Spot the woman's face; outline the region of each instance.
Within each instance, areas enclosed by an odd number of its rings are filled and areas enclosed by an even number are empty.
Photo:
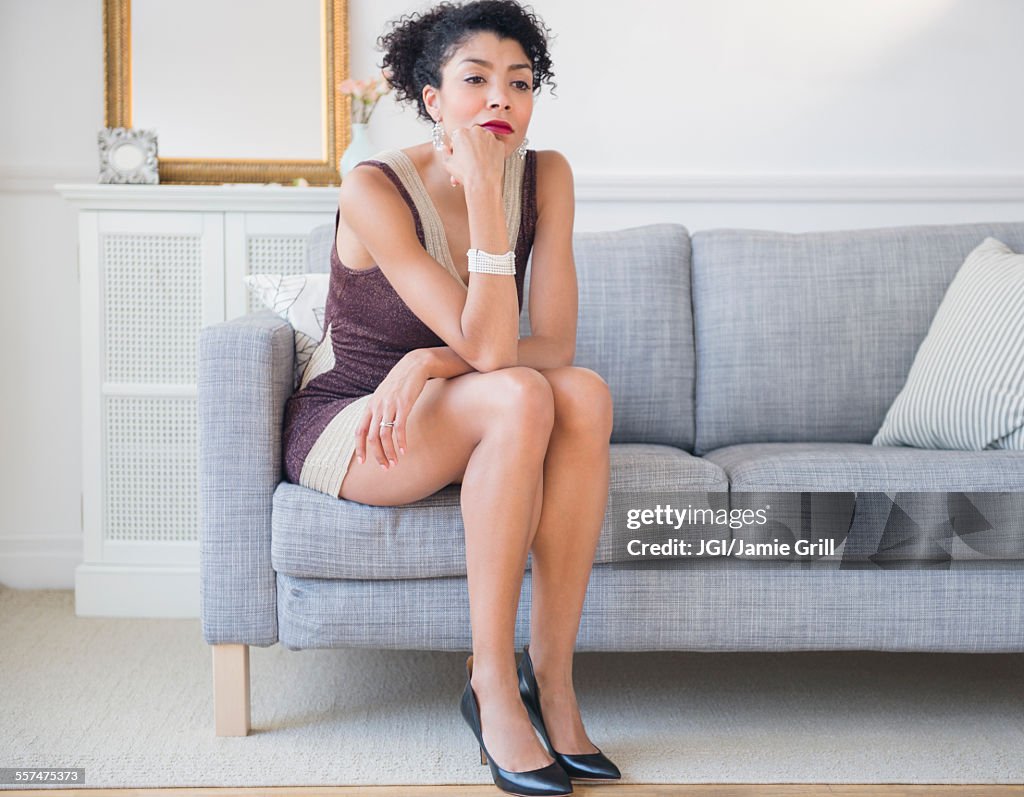
[[[507,122],[512,128],[511,134],[495,136],[504,143],[506,158],[518,147],[525,137],[533,109],[533,69],[519,42],[514,39],[500,39],[493,32],[479,32],[458,49],[442,69],[442,88],[439,92],[430,86],[424,87],[424,103],[434,111],[434,119],[440,118],[447,134],[458,128],[480,125],[495,119]]]

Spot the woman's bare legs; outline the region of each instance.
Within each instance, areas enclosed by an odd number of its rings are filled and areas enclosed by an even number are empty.
[[[585,368],[569,367],[541,370],[553,389],[555,420],[544,465],[539,524],[532,542],[532,592],[530,656],[536,673],[543,717],[553,747],[561,753],[594,753],[598,748],[588,739],[581,720],[573,686],[572,661],[585,594],[607,503],[609,480],[609,446],[612,424],[612,403],[608,387],[598,374]]]
[[[465,530],[474,662],[472,684],[479,703],[485,745],[501,767],[514,771],[538,769],[552,762],[534,733],[518,691],[514,642],[515,619],[530,539],[535,526],[537,490],[554,421],[554,401],[550,384],[538,371],[522,366],[485,373],[474,372],[445,380],[429,380],[406,422],[406,451],[390,469],[384,471],[370,454],[362,464],[353,459],[341,487],[340,497],[374,505],[398,505],[418,500],[453,482],[462,480],[461,501]]]

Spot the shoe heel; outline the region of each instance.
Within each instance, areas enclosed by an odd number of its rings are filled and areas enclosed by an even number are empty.
[[[556,759],[544,767],[526,771],[507,771],[498,766],[486,751],[483,743],[479,707],[471,682],[472,674],[472,655],[467,660],[467,683],[460,702],[460,710],[463,717],[475,735],[480,749],[481,764],[489,765],[494,785],[508,794],[524,797],[560,797],[573,794],[571,781]]]

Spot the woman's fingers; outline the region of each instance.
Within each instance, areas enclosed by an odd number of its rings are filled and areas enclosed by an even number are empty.
[[[394,429],[400,454],[404,454],[407,447],[405,429],[405,424],[404,419],[397,419]]]
[[[379,411],[371,406],[368,410],[367,415],[360,424],[355,433],[357,454],[361,465],[365,457],[372,456],[382,467],[386,467],[387,458],[381,446],[379,436],[379,428],[380,416]]]
[[[405,425],[404,414],[400,407],[385,403],[378,407],[369,406],[365,415],[355,432],[356,455],[360,465],[370,453],[385,470],[396,464],[400,453],[404,455],[406,447]],[[383,421],[391,425],[382,425]]]
[[[366,456],[366,446],[367,432],[373,417],[373,408],[367,410],[354,433],[357,460],[361,465],[364,461]]]
[[[391,465],[397,464],[397,455],[395,450],[394,437],[394,430],[399,422],[400,422],[395,411],[388,412],[386,409],[383,415],[383,420],[388,421],[394,421],[394,425],[383,426],[379,426],[378,438],[385,456],[389,463],[387,467]]]

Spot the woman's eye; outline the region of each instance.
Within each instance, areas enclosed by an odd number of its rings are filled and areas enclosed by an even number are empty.
[[[515,83],[521,86],[521,90],[528,91],[530,90],[530,86],[528,82],[520,80],[521,81],[515,81]],[[474,81],[478,80],[483,81],[486,80],[480,76],[471,76],[466,78],[466,82]]]

